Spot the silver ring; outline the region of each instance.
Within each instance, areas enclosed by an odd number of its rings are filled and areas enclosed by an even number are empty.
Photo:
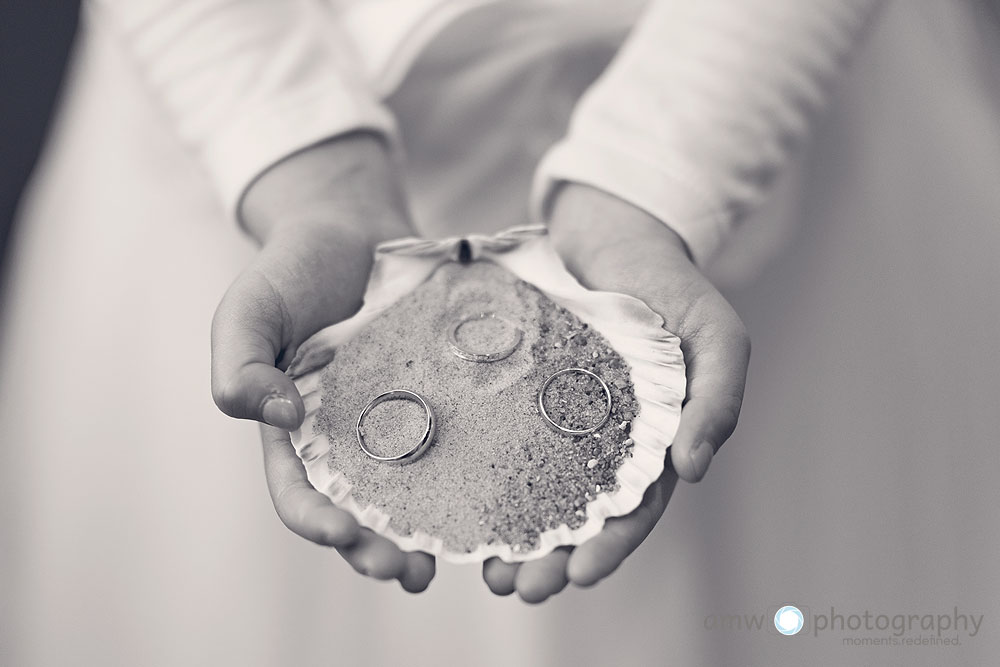
[[[538,406],[540,413],[550,427],[561,433],[569,435],[583,435],[591,433],[602,427],[607,421],[610,416],[612,408],[612,397],[610,389],[601,377],[591,371],[581,368],[567,368],[559,371],[550,376],[542,386],[538,394]],[[549,415],[544,405],[544,395],[550,384],[558,377],[569,373],[581,373],[596,379],[600,384],[604,392],[607,403],[607,409],[598,424],[586,429],[570,429],[556,423]]]
[[[426,401],[417,393],[407,390],[393,390],[381,394],[372,399],[362,411],[358,418],[356,426],[356,432],[358,443],[365,454],[376,461],[400,465],[411,463],[423,455],[432,442],[436,431],[436,421],[433,411]],[[362,429],[362,423],[364,419],[373,408],[383,402],[395,399],[401,399],[410,400],[417,403],[424,409],[426,416],[425,428],[422,436],[418,443],[411,449],[401,454],[393,456],[380,456],[367,449]]]
[[[452,324],[448,331],[448,341],[449,347],[453,354],[464,360],[482,363],[494,362],[509,357],[519,346],[523,337],[522,330],[509,321],[491,312],[487,312],[462,319]],[[494,319],[503,322],[514,329],[515,339],[509,347],[490,353],[474,353],[462,348],[457,341],[457,332],[465,324],[473,320]]]

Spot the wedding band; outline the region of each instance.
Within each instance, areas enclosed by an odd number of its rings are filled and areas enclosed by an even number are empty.
[[[411,463],[423,455],[432,442],[436,431],[436,423],[433,411],[425,400],[417,393],[407,390],[393,390],[381,394],[372,399],[362,411],[357,420],[356,433],[358,442],[363,452],[372,459],[381,462],[400,465]],[[381,456],[374,453],[367,448],[362,429],[362,422],[373,408],[383,402],[396,399],[408,400],[418,403],[426,413],[426,421],[423,435],[416,445],[402,454],[391,456]]]
[[[482,363],[494,362],[509,357],[519,346],[523,336],[522,330],[507,320],[498,316],[494,313],[490,312],[476,315],[457,321],[448,330],[448,341],[449,347],[453,354],[464,360]],[[463,349],[459,344],[457,338],[458,329],[473,320],[494,319],[509,325],[514,331],[514,340],[510,346],[490,353],[476,353]]]
[[[542,386],[538,394],[538,407],[541,415],[550,427],[561,433],[569,435],[584,435],[594,432],[603,426],[610,416],[612,408],[612,397],[610,389],[601,377],[591,371],[581,368],[567,368],[559,371],[550,376]],[[550,384],[558,377],[569,373],[580,373],[596,379],[600,384],[604,392],[607,405],[606,411],[597,424],[585,429],[570,429],[556,423],[549,415],[544,404],[544,395]]]

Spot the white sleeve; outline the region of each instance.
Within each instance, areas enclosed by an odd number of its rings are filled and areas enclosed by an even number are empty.
[[[330,137],[357,129],[368,129],[392,139],[395,129],[392,117],[367,88],[354,64],[353,46],[318,3],[308,0],[93,0],[99,11],[112,21],[147,83],[167,109],[180,137],[200,154],[229,213],[236,215],[243,192],[256,177],[279,160]]]
[[[740,216],[763,196],[768,182],[786,159],[792,143],[806,133],[810,114],[822,104],[827,86],[839,70],[880,0],[653,0],[610,66],[576,105],[567,136],[547,153],[537,169],[532,198],[533,214],[542,221],[547,217],[551,194],[561,181],[579,182],[607,191],[639,207],[670,226],[684,239],[697,263],[710,257]]]

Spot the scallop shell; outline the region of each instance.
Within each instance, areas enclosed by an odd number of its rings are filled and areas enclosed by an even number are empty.
[[[678,425],[686,387],[685,368],[678,337],[664,329],[662,318],[635,297],[586,289],[575,280],[552,249],[543,226],[513,228],[494,236],[474,236],[434,241],[406,239],[380,244],[362,309],[351,318],[320,331],[301,345],[288,370],[305,402],[306,416],[301,428],[291,434],[293,444],[306,469],[310,483],[367,527],[391,540],[405,551],[424,551],[453,563],[476,563],[495,556],[512,563],[540,558],[559,546],[578,545],[599,533],[608,518],[626,515],[638,506],[648,486],[662,474],[665,457]],[[631,425],[633,456],[625,459],[617,471],[618,489],[598,493],[585,507],[586,521],[573,530],[564,524],[541,534],[536,548],[525,552],[503,543],[481,544],[470,552],[448,550],[441,539],[418,531],[411,535],[399,535],[390,526],[391,517],[372,504],[363,508],[353,498],[349,481],[328,467],[329,440],[314,428],[320,403],[320,376],[338,346],[348,341],[386,309],[428,279],[444,262],[490,260],[527,282],[601,333],[629,365],[640,412]]]

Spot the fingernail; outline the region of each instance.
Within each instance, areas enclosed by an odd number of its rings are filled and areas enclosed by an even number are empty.
[[[714,454],[714,449],[710,443],[706,441],[700,441],[691,449],[689,455],[696,479],[699,480],[706,474]]]
[[[293,402],[287,398],[280,396],[276,396],[268,399],[264,404],[262,410],[262,418],[269,425],[287,430],[292,430],[296,428],[298,423],[298,416],[297,411]]]

